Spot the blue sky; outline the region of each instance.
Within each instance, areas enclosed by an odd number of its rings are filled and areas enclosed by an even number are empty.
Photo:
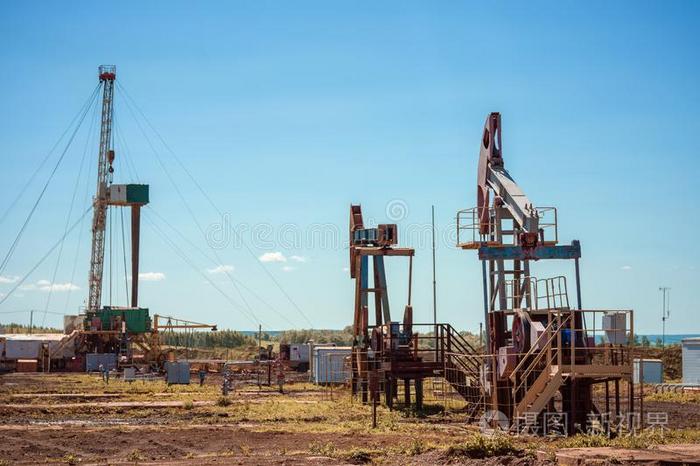
[[[120,83],[215,204],[215,210],[150,129],[143,136],[120,88],[116,96],[117,146],[116,182],[141,181],[151,184],[151,205],[143,213],[141,304],[156,313],[216,322],[222,327],[251,329],[259,319],[269,329],[310,326],[297,307],[319,328],[340,328],[352,322],[353,285],[346,270],[348,204],[362,202],[366,218],[386,223],[388,206],[405,208],[397,219],[402,244],[416,247],[414,305],[417,322],[432,319],[430,250],[425,233],[433,203],[441,238],[437,249],[438,317],[460,328],[477,329],[482,315],[480,265],[474,253],[453,246],[454,212],[474,205],[478,143],[484,119],[490,111],[502,112],[505,165],[535,204],[557,206],[561,241],[581,240],[583,300],[585,308],[634,308],[638,332],[660,333],[660,285],[672,286],[670,333],[700,332],[694,310],[700,254],[693,243],[700,228],[697,183],[699,174],[698,4],[694,2],[532,2],[255,2],[4,2],[0,8],[0,155],[0,212],[4,212],[97,84],[97,64],[116,64]],[[0,293],[7,293],[62,234],[76,183],[75,219],[93,190],[97,145],[90,112],[0,279]],[[62,312],[75,313],[87,295],[89,218],[66,240],[56,269],[57,253],[50,256],[0,308],[0,321],[28,320],[26,309],[45,310],[49,293],[47,324],[59,325]],[[57,158],[56,153],[0,227],[0,253],[4,256]],[[205,232],[215,232],[218,225],[246,226],[243,237],[250,250],[230,240],[214,253],[194,219]],[[406,262],[389,265],[392,306],[398,318],[405,302]],[[113,304],[124,304],[123,257],[114,251]],[[539,278],[573,272],[569,263],[537,264],[533,271]],[[243,290],[254,319],[219,265],[233,267],[232,276],[266,302]],[[187,264],[151,226],[154,221],[186,253]],[[113,250],[120,251],[120,216],[115,214]],[[161,222],[162,218],[209,256],[211,261]],[[314,231],[329,232],[334,241],[307,239]],[[91,171],[77,180],[84,152]]]

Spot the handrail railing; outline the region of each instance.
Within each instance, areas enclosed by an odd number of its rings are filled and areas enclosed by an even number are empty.
[[[477,350],[449,324],[441,324],[448,335],[450,339],[449,343],[457,349],[459,353],[469,356],[478,354]],[[452,348],[448,348],[446,352],[448,353],[447,358],[453,361],[457,361],[464,369],[473,373],[478,373],[479,369],[479,365],[470,359],[466,359],[472,364],[467,364],[467,362],[459,358],[454,358],[450,355],[456,352]],[[443,340],[442,345],[446,344]]]
[[[568,290],[566,277],[562,276],[556,276],[548,278],[537,280],[537,284],[536,288],[537,292],[535,302],[536,302],[535,307],[539,309],[569,309]],[[545,293],[541,295],[538,292],[544,288]],[[540,305],[541,300],[545,302],[545,306]],[[540,283],[544,283],[544,286],[540,286]]]
[[[496,238],[496,224],[493,220],[496,216],[494,207],[489,209],[489,222],[488,226],[489,232],[486,234],[481,234],[481,222],[479,214],[479,208],[475,207],[459,210],[456,215],[457,243],[458,246],[470,248],[476,248],[480,245],[493,245],[506,244],[499,241],[492,240],[489,238]],[[558,244],[558,228],[557,209],[554,207],[536,207],[539,219],[539,227],[542,233],[542,241],[546,244]],[[517,239],[513,237],[513,245]]]
[[[546,343],[543,344],[545,349],[551,342],[551,341],[556,334],[551,330],[556,326],[557,322],[553,319],[537,339],[531,346],[528,352],[522,357],[509,377],[514,384],[517,374],[528,361],[528,358],[533,355],[537,351],[542,351],[538,349],[540,345],[541,340],[546,337],[549,336]]]
[[[561,333],[559,330],[570,320],[572,315],[568,314],[562,321],[561,314],[557,314],[557,319],[552,321],[548,327],[551,333],[548,338],[544,348],[537,354],[520,376],[520,382],[516,383],[518,372],[513,370],[514,379],[510,379],[514,382],[513,393],[515,394],[526,385],[529,377],[543,358],[545,354],[548,355],[545,365],[544,371],[551,371],[552,362],[555,356],[556,356],[559,362],[561,358]],[[552,354],[552,343],[556,337],[558,341],[556,355]],[[556,325],[556,330],[552,331],[552,325]],[[524,362],[528,358],[523,358]]]

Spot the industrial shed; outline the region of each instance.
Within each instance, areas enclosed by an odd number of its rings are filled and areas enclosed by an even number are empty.
[[[695,337],[691,338],[682,339],[682,382],[685,384],[696,384],[700,385],[700,337]]]
[[[21,359],[39,359],[42,355],[42,348],[46,346],[48,347],[50,358],[55,359],[73,358],[75,355],[75,346],[66,341],[74,336],[57,333],[55,334],[0,334],[0,361],[15,361]]]

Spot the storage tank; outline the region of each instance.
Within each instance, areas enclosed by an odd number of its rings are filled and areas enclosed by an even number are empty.
[[[682,382],[685,384],[700,384],[700,337],[695,337],[693,338],[687,338],[682,340]]]
[[[643,383],[652,384],[658,384],[663,383],[663,362],[659,359],[641,359],[641,367]],[[640,378],[640,359],[635,358],[633,362],[633,382],[638,385]]]
[[[344,383],[350,380],[350,372],[345,366],[345,359],[350,357],[352,348],[348,346],[340,347],[325,347],[319,346],[313,348],[313,380],[315,384],[337,384]]]

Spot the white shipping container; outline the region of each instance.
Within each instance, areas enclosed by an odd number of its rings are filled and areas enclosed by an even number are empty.
[[[314,383],[319,384],[332,384],[344,383],[350,380],[350,371],[345,366],[345,359],[351,356],[352,347],[314,347],[313,354],[313,369]]]
[[[37,359],[41,357],[41,349],[44,344],[48,344],[51,359],[71,358],[75,356],[75,345],[73,341],[67,342],[58,352],[58,348],[71,336],[63,334],[12,334],[10,335],[4,335],[0,340],[7,340],[0,348],[0,356],[5,349],[5,359],[11,360],[16,359]]]
[[[309,344],[290,344],[290,361],[299,362],[309,362]]]
[[[663,383],[663,362],[659,359],[641,359],[641,367],[643,382],[650,384],[659,384]],[[640,359],[635,358],[633,362],[633,382],[638,385],[640,378]]]
[[[13,338],[6,341],[5,350],[6,359],[39,359],[42,344],[42,340],[17,339]]]
[[[687,338],[682,340],[682,383],[687,384],[700,384],[700,338]]]

